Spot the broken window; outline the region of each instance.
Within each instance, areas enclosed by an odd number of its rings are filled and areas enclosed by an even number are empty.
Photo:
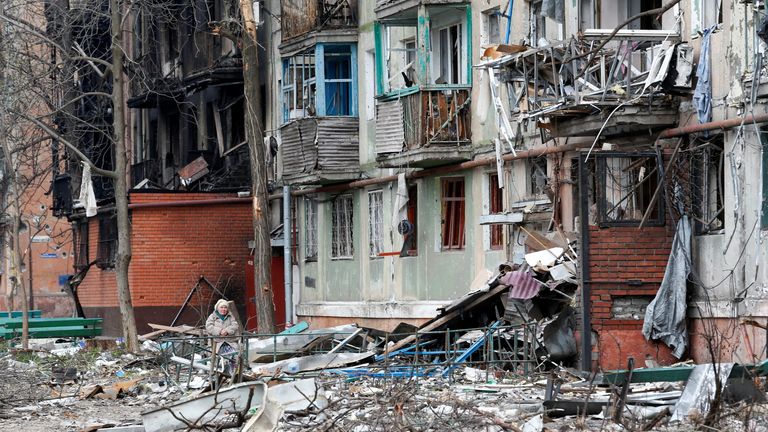
[[[417,187],[416,185],[411,185],[408,187],[407,220],[411,223],[410,232],[404,235],[404,247],[407,252],[408,256],[415,256],[418,254],[417,247],[417,204],[418,200]]]
[[[316,89],[315,70],[315,54],[313,49],[309,51],[299,54],[284,60],[283,69],[282,89],[283,101],[284,121],[315,115],[315,93]]]
[[[110,269],[115,267],[117,251],[117,224],[115,215],[103,215],[99,217],[99,230],[97,258],[97,267],[104,269]]]
[[[318,209],[317,200],[306,196],[304,200],[305,220],[305,259],[309,261],[316,260],[318,252],[317,230],[318,218]]]
[[[462,28],[461,24],[455,24],[439,29],[437,32],[438,36],[435,53],[439,67],[439,75],[435,77],[435,84],[458,84],[462,82],[462,69],[461,65],[462,49]]]
[[[595,156],[596,162],[595,188],[596,192],[596,211],[597,222],[602,226],[638,225],[647,213],[645,226],[652,225],[663,225],[664,221],[663,208],[658,198],[651,208],[651,200],[660,182],[659,162],[655,153],[631,154],[626,154],[607,152]]]
[[[353,207],[354,203],[352,194],[344,194],[336,197],[332,202],[332,258],[353,258],[354,249],[353,248]]]
[[[503,14],[498,7],[483,12],[482,19],[483,30],[481,34],[482,44],[489,44],[493,45],[503,43],[503,40],[501,34],[503,26],[502,23]]]
[[[499,179],[498,174],[493,173],[489,175],[489,210],[490,214],[494,214],[503,213],[503,200],[502,189],[499,189]],[[493,250],[499,250],[503,249],[503,225],[499,224],[490,225],[490,248]]]
[[[530,18],[529,22],[530,26],[529,32],[530,38],[530,44],[533,46],[542,46],[539,42],[542,39],[546,40],[546,18],[542,13],[542,0],[532,2],[530,9]]]
[[[697,35],[706,29],[723,22],[722,21],[722,0],[692,0],[691,5],[691,9],[693,17],[691,25],[691,29],[692,35]]]
[[[465,211],[465,184],[463,176],[455,178],[442,178],[441,208],[442,224],[442,235],[441,244],[443,250],[463,249],[465,245],[465,221],[464,217]]]
[[[532,197],[536,197],[546,195],[548,182],[547,169],[547,161],[546,157],[528,158],[529,172],[529,190]]]
[[[717,232],[724,227],[724,159],[722,134],[703,144],[696,144],[691,153],[693,165],[692,172],[694,181],[692,185],[694,220],[697,234],[703,234]]]
[[[89,260],[89,254],[88,243],[89,239],[88,220],[83,221],[77,223],[73,232],[75,238],[73,243],[75,247],[74,252],[74,265],[77,270],[83,269],[88,266]]]
[[[357,94],[356,87],[356,46],[349,44],[319,44],[310,49],[283,60],[282,96],[284,121],[300,118],[319,116],[353,116],[357,114],[356,103]]]
[[[596,17],[597,12],[596,5],[597,0],[580,0],[579,19],[579,30],[583,30],[588,29],[595,28],[597,22]]]
[[[470,16],[469,9],[463,10],[456,7],[429,6],[412,18],[395,20],[390,23],[377,21],[375,30],[378,50],[383,51],[377,54],[376,86],[377,94],[387,94],[423,85],[469,85],[469,53],[470,41],[467,37]],[[429,24],[422,32],[417,31],[419,19]],[[420,52],[429,52],[429,58],[420,58]],[[497,21],[493,31],[498,34],[498,17],[494,16]]]
[[[627,0],[627,7],[626,18],[634,16],[646,11],[658,8],[662,6],[662,0]],[[655,30],[661,30],[661,22],[653,15],[647,15],[635,20],[628,24],[627,28],[630,29]]]
[[[378,257],[381,252],[383,252],[383,192],[379,190],[368,192],[369,227],[369,257]]]

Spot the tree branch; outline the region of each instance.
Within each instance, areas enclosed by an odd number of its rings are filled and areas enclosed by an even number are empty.
[[[96,166],[92,161],[75,146],[47,125],[36,119],[15,111],[15,114],[35,124],[40,129],[63,144],[76,155],[78,159],[90,166],[91,170],[93,174],[110,178],[117,179],[117,174],[113,171],[105,170]]]

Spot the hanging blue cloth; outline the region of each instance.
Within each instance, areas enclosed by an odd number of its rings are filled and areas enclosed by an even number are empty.
[[[710,36],[717,26],[713,26],[703,31],[701,50],[698,67],[696,73],[698,81],[693,98],[693,102],[697,112],[699,123],[706,123],[712,121],[712,93],[711,72],[710,49]]]

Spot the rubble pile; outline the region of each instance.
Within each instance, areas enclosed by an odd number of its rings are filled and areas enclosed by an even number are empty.
[[[625,370],[594,374],[573,369],[577,355],[574,326],[576,252],[568,244],[554,245],[546,238],[529,237],[541,246],[526,256],[524,266],[501,265],[496,275],[478,276],[476,289],[439,310],[434,318],[417,327],[403,323],[391,332],[350,324],[329,328],[313,328],[302,322],[276,335],[242,334],[234,351],[218,352],[216,340],[197,327],[151,324],[155,331],[142,336],[142,353],[126,353],[114,345],[95,348],[96,340],[34,340],[33,348],[23,351],[8,345],[0,347],[0,367],[7,378],[0,383],[0,414],[12,429],[39,423],[32,431],[55,430],[158,432],[181,430],[304,431],[318,430],[364,432],[391,431],[537,431],[570,429],[593,430],[690,430],[711,425],[749,425],[760,431],[768,361],[754,365],[716,364],[637,368],[631,358]]]

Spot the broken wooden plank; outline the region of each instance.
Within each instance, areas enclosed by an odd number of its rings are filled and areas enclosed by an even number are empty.
[[[487,300],[500,294],[509,288],[505,285],[498,285],[484,294],[483,294],[467,305],[462,307],[457,307],[441,316],[437,317],[432,321],[427,323],[419,329],[419,333],[424,333],[434,330],[456,318],[464,311],[475,307]],[[388,348],[384,353],[390,353],[412,343],[416,340],[417,335],[410,335]]]
[[[158,324],[148,323],[147,325],[152,328],[156,330],[161,330],[165,332],[169,332],[199,336],[204,335],[204,331],[187,325],[177,326],[166,326]]]

